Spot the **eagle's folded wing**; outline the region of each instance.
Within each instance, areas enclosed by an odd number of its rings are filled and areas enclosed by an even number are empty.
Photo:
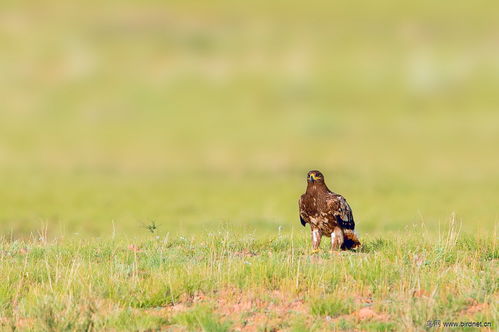
[[[336,194],[331,193],[328,197],[326,201],[327,201],[328,208],[335,218],[339,226],[344,229],[349,229],[353,230],[355,227],[352,211],[346,200],[343,196]]]
[[[306,226],[306,222],[305,219],[307,219],[305,210],[303,205],[303,201],[302,197],[300,197],[299,202],[299,209],[300,221],[302,225],[303,226],[305,227]]]

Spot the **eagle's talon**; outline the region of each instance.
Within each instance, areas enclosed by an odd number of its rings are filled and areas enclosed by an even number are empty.
[[[311,254],[316,254],[320,252],[320,249],[313,249],[311,252]]]

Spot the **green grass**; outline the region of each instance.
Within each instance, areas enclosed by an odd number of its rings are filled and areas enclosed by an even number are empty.
[[[71,2],[56,0],[35,4],[3,0],[0,11],[0,330],[60,331],[65,330],[277,330],[424,330],[427,320],[492,321],[497,330],[498,271],[497,234],[499,183],[499,97],[497,2],[467,3],[378,1],[374,3],[275,1],[141,1]],[[344,195],[352,207],[363,246],[360,251],[331,255],[326,251],[310,256],[310,233],[299,225],[297,199],[305,191],[305,175],[309,169],[321,169],[330,188]],[[152,234],[146,226],[154,224],[158,226]]]
[[[428,320],[439,319],[443,321],[476,320],[497,322],[498,269],[497,262],[499,254],[492,237],[456,236],[455,229],[439,240],[431,233],[409,233],[401,239],[397,234],[389,234],[381,238],[364,237],[365,247],[359,252],[344,252],[338,255],[325,252],[311,256],[308,240],[303,236],[277,235],[272,241],[229,233],[184,237],[154,238],[133,242],[124,238],[54,242],[1,240],[0,273],[3,277],[0,292],[0,313],[4,327],[15,325],[22,329],[47,330],[85,330],[89,328],[117,330],[137,330],[184,327],[190,330],[223,331],[242,326],[263,327],[281,329],[322,329],[359,327],[381,330],[422,329]],[[360,319],[355,313],[365,307],[371,308],[379,317]],[[478,304],[482,306],[478,312],[465,311]],[[243,311],[231,311],[240,304]],[[289,304],[295,301],[299,303],[295,308]],[[245,308],[245,300],[253,304]]]
[[[221,323],[217,317],[213,315],[212,311],[208,308],[204,307],[197,307],[187,312],[176,315],[174,321],[176,324],[186,326],[190,330],[216,331],[228,331],[230,324],[226,323]]]

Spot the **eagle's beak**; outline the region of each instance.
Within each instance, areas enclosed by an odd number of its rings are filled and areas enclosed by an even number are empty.
[[[313,183],[316,179],[314,174],[310,174],[308,178],[309,182],[312,182]]]

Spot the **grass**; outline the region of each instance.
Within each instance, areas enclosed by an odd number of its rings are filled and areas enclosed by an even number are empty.
[[[407,233],[402,239],[396,234],[388,234],[382,238],[364,237],[365,246],[358,252],[344,252],[335,255],[324,251],[318,255],[310,255],[309,240],[300,235],[278,235],[272,239],[238,235],[228,232],[189,237],[154,237],[134,243],[123,238],[47,242],[42,240],[24,241],[11,241],[4,239],[0,242],[0,273],[3,277],[0,292],[0,315],[4,327],[14,326],[23,330],[136,330],[180,328],[191,330],[224,331],[236,328],[299,329],[315,330],[359,328],[380,330],[423,329],[428,320],[457,321],[497,321],[498,267],[498,252],[493,237],[458,236],[454,228],[440,239],[429,233]],[[373,316],[364,317],[358,313],[363,308],[371,308]]]

